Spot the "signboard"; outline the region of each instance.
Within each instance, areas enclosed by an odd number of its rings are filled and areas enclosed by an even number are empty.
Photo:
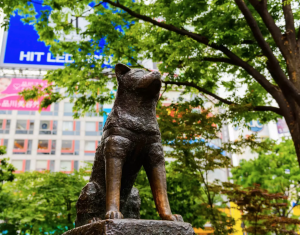
[[[284,119],[278,119],[277,126],[278,133],[281,134],[289,133],[289,129]]]
[[[253,120],[248,123],[245,124],[248,126],[249,126],[251,131],[254,132],[258,132],[262,130],[264,126],[262,126],[264,125],[260,123],[259,120]],[[236,125],[233,127],[235,131],[238,131],[239,127],[240,126]]]
[[[49,46],[46,46],[44,42],[38,41],[39,36],[33,25],[26,24],[21,21],[22,18],[16,13],[15,16],[11,16],[10,21],[10,25],[8,31],[4,33],[0,59],[0,66],[3,67],[24,68],[53,69],[58,68],[63,66],[65,62],[71,62],[72,60],[71,55],[58,56],[54,57],[49,50]],[[38,13],[42,10],[50,10],[50,7],[44,7],[39,4],[34,4],[35,8]]]
[[[53,69],[62,68],[67,63],[73,63],[72,55],[66,53],[63,55],[53,55],[50,51],[50,46],[46,46],[44,42],[39,41],[39,36],[33,25],[23,23],[20,16],[16,12],[15,16],[11,16],[10,23],[8,31],[4,33],[0,58],[0,67],[7,68],[25,68],[48,69]],[[73,24],[80,28],[84,28],[88,23],[86,19],[82,17],[73,19]],[[51,12],[52,9],[48,6],[42,6],[41,3],[36,2],[36,3],[30,2],[35,6],[38,18],[41,11],[47,10]],[[78,41],[81,39],[80,35],[74,34],[69,35],[65,35],[68,41],[74,40]],[[100,52],[94,54],[95,59],[101,59],[102,55]],[[104,46],[106,43],[104,39],[99,40],[99,46]],[[104,63],[103,67],[107,69],[112,68],[108,63]],[[115,30],[122,30],[121,26],[116,26]],[[90,3],[88,7],[93,7],[94,4]],[[104,8],[108,8],[108,5],[103,4]]]
[[[254,132],[258,132],[262,130],[263,128],[263,124],[262,124],[257,120],[253,120],[248,123],[247,124],[250,128],[250,130]]]
[[[33,25],[26,24],[21,21],[22,17],[15,13],[15,16],[11,16],[9,29],[4,34],[0,58],[0,66],[6,68],[25,68],[48,69],[54,69],[61,68],[67,63],[73,63],[72,54],[57,55],[53,55],[50,51],[50,47],[46,46],[44,42],[38,40],[39,36]],[[48,6],[43,6],[40,4],[33,4],[38,14],[37,17],[39,17],[40,12],[43,10],[47,10],[51,11],[51,8]],[[86,23],[84,18],[78,18],[77,21],[78,27],[84,27]],[[76,35],[71,35],[69,40],[80,40],[80,36]],[[100,52],[98,55],[95,55],[96,60],[101,58]],[[100,40],[100,44],[103,45],[105,44],[105,40]],[[111,66],[106,65],[107,69]]]
[[[26,103],[22,97],[18,95],[18,93],[25,89],[31,88],[32,86],[36,86],[40,85],[43,88],[47,87],[47,81],[36,79],[27,79],[5,78],[1,78],[0,76],[0,110],[29,110],[33,111],[35,110],[39,110],[40,105],[41,101],[44,98],[40,98],[40,100],[36,101],[27,101]],[[44,111],[50,111],[50,106],[45,109],[42,110]]]

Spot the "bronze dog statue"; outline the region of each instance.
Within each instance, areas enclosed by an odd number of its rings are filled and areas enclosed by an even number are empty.
[[[156,117],[156,105],[159,97],[161,86],[161,76],[159,72],[153,72],[149,73],[141,69],[131,69],[125,65],[121,64],[117,64],[115,70],[118,82],[118,88],[114,105],[111,112],[108,117],[104,127],[101,143],[97,149],[90,181],[83,189],[77,203],[77,212],[76,227],[100,219],[123,219],[122,211],[129,208],[129,211],[139,210],[139,197],[137,192],[132,189],[139,170],[143,166],[147,174],[158,213],[163,220],[178,221],[183,221],[181,215],[172,215],[169,203],[167,193],[165,165],[164,157],[159,128]],[[140,216],[130,215],[124,215],[124,217],[131,218],[136,218]]]

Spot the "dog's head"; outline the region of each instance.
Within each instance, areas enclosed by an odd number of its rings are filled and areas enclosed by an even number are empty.
[[[138,90],[153,94],[157,94],[160,90],[161,86],[161,75],[158,71],[148,72],[142,69],[132,69],[127,66],[123,64],[118,63],[115,68],[116,75],[118,80],[119,88],[120,89],[126,89],[129,91],[136,91]]]

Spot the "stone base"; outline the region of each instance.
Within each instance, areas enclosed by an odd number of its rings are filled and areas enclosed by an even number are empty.
[[[106,220],[102,220],[95,223],[89,224],[70,230],[62,235],[195,235],[194,231],[190,223],[168,221],[154,220],[147,220],[125,219],[108,219]]]

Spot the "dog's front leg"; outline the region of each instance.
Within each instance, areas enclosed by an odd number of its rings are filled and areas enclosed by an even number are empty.
[[[182,215],[172,214],[169,203],[167,192],[167,186],[166,177],[165,164],[163,154],[163,148],[161,144],[158,144],[152,144],[149,149],[146,158],[144,165],[150,184],[153,196],[156,206],[158,212],[162,220],[166,220],[177,221],[183,222]]]
[[[109,157],[106,161],[106,214],[105,218],[108,219],[120,219],[124,218],[120,211],[120,196],[121,182],[122,174],[123,160],[118,158],[111,158]]]
[[[105,146],[104,150],[105,158],[105,167],[106,189],[106,214],[105,219],[122,219],[123,217],[120,211],[120,196],[122,173],[122,169],[127,156],[129,151],[130,151],[132,142],[126,138],[119,136],[109,136],[105,141]]]

